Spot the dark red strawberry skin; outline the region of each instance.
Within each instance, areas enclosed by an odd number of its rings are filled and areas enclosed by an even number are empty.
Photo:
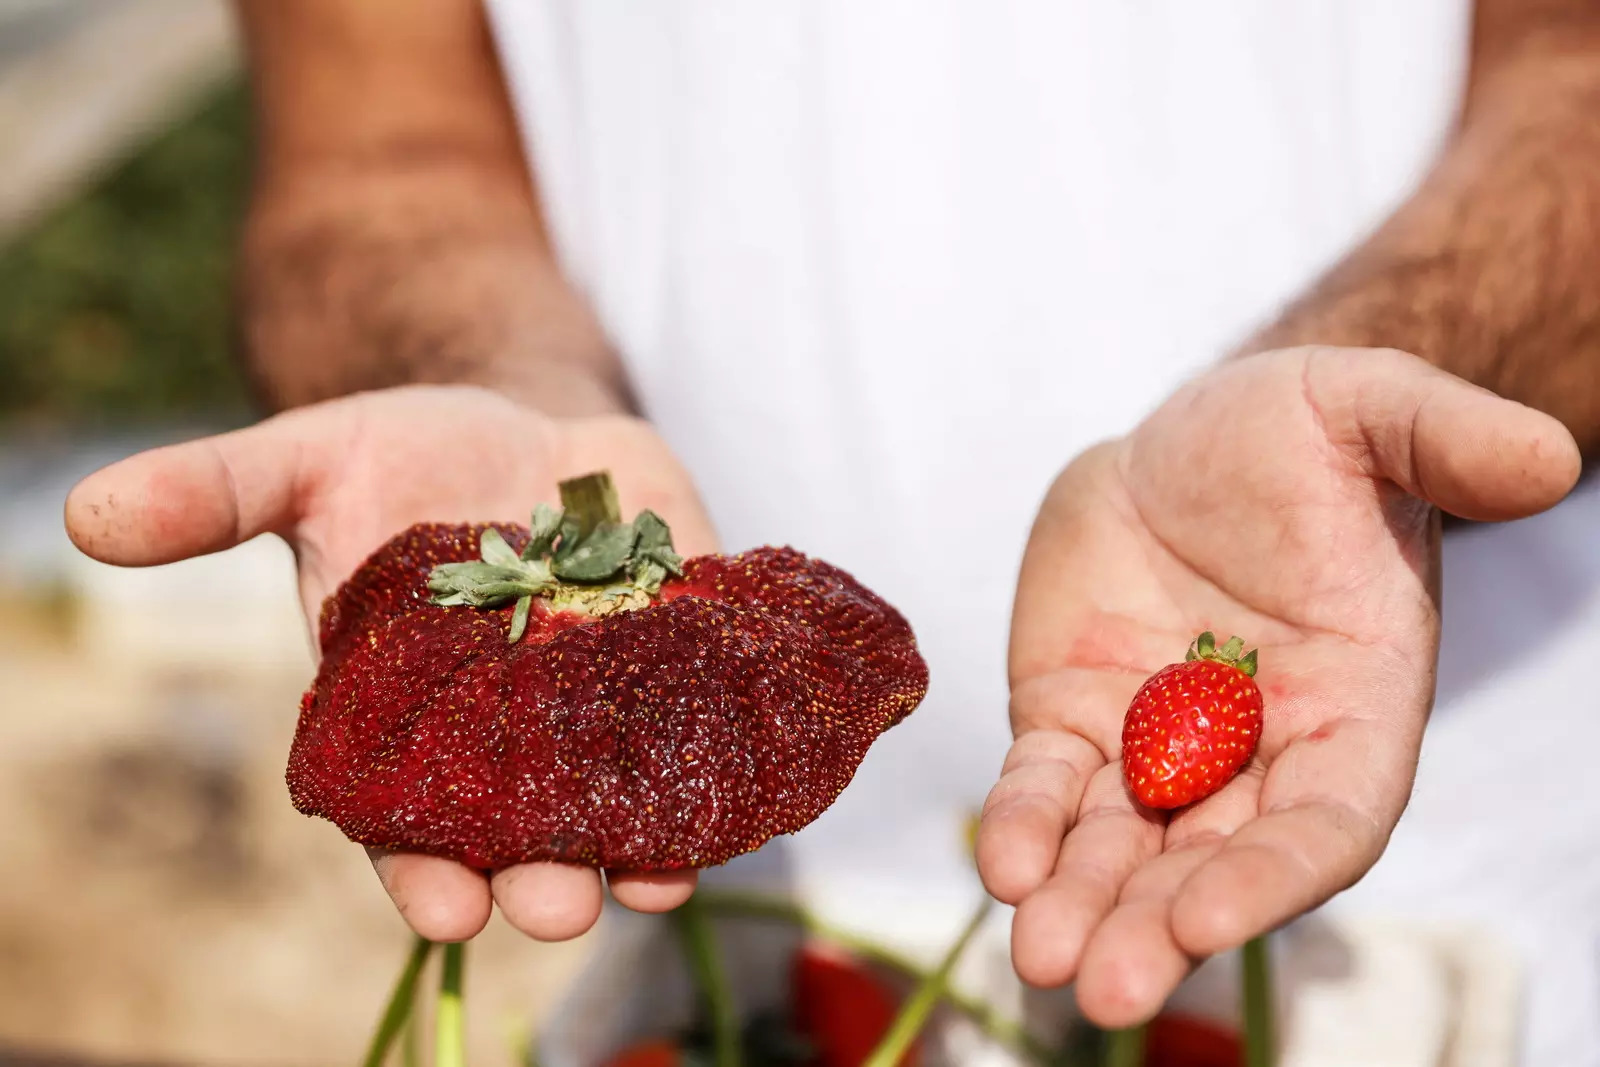
[[[1122,751],[1125,781],[1141,803],[1153,809],[1171,809],[1190,804],[1218,790],[1246,764],[1256,750],[1262,727],[1263,698],[1254,680],[1235,666],[1213,660],[1203,659],[1169,665],[1151,676],[1135,695],[1123,724]]]
[[[375,554],[326,604],[321,622],[322,664],[303,705],[286,776],[297,809],[330,819],[354,840],[370,845],[438,854],[484,869],[543,859],[638,872],[712,866],[810,823],[844,790],[872,740],[915,708],[926,692],[928,670],[900,613],[839,569],[786,548],[690,559],[654,605],[597,619],[535,607],[526,635],[516,645],[506,644],[511,610],[431,605],[424,582],[435,564],[476,559],[483,526],[414,526]],[[496,526],[516,549],[527,541],[521,527]]]

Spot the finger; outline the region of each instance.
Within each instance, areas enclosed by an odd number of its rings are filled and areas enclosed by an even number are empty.
[[[1153,1017],[1192,968],[1194,959],[1176,939],[1171,928],[1171,907],[1191,874],[1224,847],[1231,834],[1257,815],[1263,768],[1257,763],[1200,803],[1174,813],[1166,827],[1161,853],[1141,866],[1127,879],[1115,908],[1094,931],[1084,949],[1077,978],[1077,998],[1086,1015],[1101,1026],[1120,1027],[1133,1025]]]
[[[1005,904],[1016,904],[1047,880],[1060,854],[1063,841],[1081,805],[1084,790],[1091,777],[1106,761],[1097,746],[1078,734],[1040,728],[1021,735],[1008,753],[1001,776],[985,801],[976,844],[976,863],[986,889]]]
[[[1173,903],[1172,926],[1177,942],[1192,955],[1208,955],[1234,948],[1308,910],[1354,883],[1380,856],[1408,796],[1414,749],[1387,724],[1360,720],[1345,720],[1322,727],[1288,746],[1271,767],[1261,788],[1260,816],[1241,825],[1220,851],[1190,877]]]
[[[687,901],[697,886],[698,872],[693,870],[679,871],[635,873],[607,873],[607,884],[614,898],[622,905],[636,911],[648,913],[659,913],[673,910]]]
[[[550,942],[568,940],[587,932],[600,917],[602,902],[600,874],[593,869],[554,863],[521,864],[496,871],[490,880],[494,900],[504,916],[516,929],[537,940]]]
[[[1223,837],[1216,835],[1192,837],[1184,847],[1163,852],[1138,868],[1126,882],[1116,906],[1094,930],[1084,948],[1075,988],[1079,1006],[1091,1021],[1105,1028],[1123,1028],[1143,1023],[1155,1015],[1192,968],[1194,961],[1173,937],[1169,920],[1171,902],[1190,873],[1223,846]]]
[[[1140,865],[1160,851],[1162,830],[1159,815],[1135,809],[1122,780],[1120,762],[1103,766],[1090,781],[1076,826],[1069,832],[1052,876],[1036,891],[1021,902],[1013,919],[1012,960],[1019,977],[1033,985],[1049,988],[1065,984],[1075,977],[1084,945],[1096,927],[1113,908],[1127,879]]]
[[[482,874],[449,860],[429,855],[368,849],[368,855],[382,884],[403,918],[419,936],[438,942],[465,941],[475,936],[485,926],[491,911],[489,885]]]
[[[301,460],[308,433],[316,433],[322,422],[305,411],[274,418],[244,430],[143,452],[102,469],[83,479],[69,494],[65,508],[66,527],[73,542],[88,555],[104,562],[128,566],[161,564],[225,549],[266,532],[283,532],[295,523],[306,476]]]
[[[1366,451],[1376,472],[1451,514],[1477,521],[1502,521],[1534,514],[1558,503],[1575,486],[1582,463],[1571,433],[1554,417],[1488,392],[1402,352],[1318,352],[1308,362],[1308,396],[1328,423],[1330,436]]]
[[[1195,955],[1210,955],[1235,948],[1313,908],[1354,883],[1376,860],[1388,835],[1345,804],[1329,801],[1278,811],[1247,824],[1210,862],[1194,873],[1173,906],[1172,926],[1178,942]]]
[[[1018,740],[1008,755],[1001,777],[987,799],[977,847],[978,870],[991,894],[1012,905],[1039,887],[1052,871],[1060,854],[1062,840],[1071,827],[1091,776],[1119,754],[1121,715],[1138,683],[1138,679],[1121,673],[1079,668],[1065,668],[1015,683],[1009,712]]]

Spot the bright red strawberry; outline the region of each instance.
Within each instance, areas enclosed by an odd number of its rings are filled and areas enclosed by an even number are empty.
[[[1169,665],[1150,677],[1132,699],[1123,727],[1122,752],[1125,781],[1140,802],[1151,808],[1168,809],[1185,806],[1217,791],[1237,773],[1253,755],[1261,735],[1263,699],[1253,678],[1256,668],[1256,651],[1243,655],[1243,641],[1235,636],[1219,649],[1211,632],[1201,634],[1190,648],[1185,662]]]
[[[679,560],[664,522],[647,511],[626,525],[618,520],[608,477],[564,483],[565,514],[541,506],[530,527],[420,525],[403,532],[376,553],[325,604],[321,626],[322,664],[303,705],[286,776],[297,809],[330,819],[354,840],[371,845],[443,855],[482,869],[547,859],[630,871],[712,866],[813,821],[847,785],[871,742],[921,702],[928,677],[910,628],[898,612],[843,571],[784,547]],[[583,486],[607,499],[599,517]]]
[[[879,977],[842,951],[809,943],[802,946],[795,956],[793,975],[794,1028],[816,1048],[816,1067],[859,1067],[875,1049],[897,1017],[898,999]],[[901,1060],[901,1067],[913,1067],[921,1060],[920,1044],[914,1044]]]

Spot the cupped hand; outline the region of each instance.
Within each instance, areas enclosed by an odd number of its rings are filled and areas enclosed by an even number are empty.
[[[84,553],[108,563],[132,566],[161,564],[225,549],[263,533],[278,533],[293,547],[298,562],[300,595],[314,634],[322,602],[376,547],[418,521],[526,521],[533,503],[556,500],[558,480],[600,469],[612,470],[624,510],[652,509],[666,519],[684,556],[714,551],[715,535],[686,473],[647,424],[625,416],[553,419],[488,390],[463,386],[415,386],[362,394],[294,410],[240,431],[142,453],[92,474],[72,491],[66,505],[66,529]],[[512,924],[537,939],[558,940],[582,934],[598,918],[602,900],[601,875],[594,870],[553,864],[526,864],[486,873],[429,855],[370,850],[375,869],[400,912],[419,935],[438,941],[465,940],[485,926],[493,901]],[[616,900],[640,911],[676,908],[694,890],[694,874],[610,875],[607,880]]]
[[[1014,744],[986,805],[977,848],[982,877],[995,897],[1015,905],[1012,958],[1022,979],[1041,986],[1073,982],[1084,1013],[1103,1026],[1128,1026],[1152,1017],[1198,959],[1241,945],[1351,886],[1378,859],[1408,799],[1433,691],[1439,631],[1439,510],[1474,520],[1511,520],[1553,506],[1573,487],[1580,467],[1576,445],[1560,423],[1395,351],[1321,348],[1277,351],[1223,365],[1183,388],[1128,437],[1087,450],[1062,472],[1040,509],[1020,574],[1010,652]],[[1193,637],[1205,629],[1258,646],[1266,724],[1257,755],[1244,772],[1214,795],[1170,814],[1141,807],[1123,784],[1120,729],[1130,698],[1147,675],[1182,656]]]

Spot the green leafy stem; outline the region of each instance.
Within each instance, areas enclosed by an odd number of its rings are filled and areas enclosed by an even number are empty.
[[[508,640],[515,644],[526,632],[534,597],[547,597],[556,603],[577,606],[591,602],[601,609],[644,605],[657,596],[668,575],[682,575],[682,558],[674,551],[669,526],[653,511],[643,510],[630,522],[622,523],[615,489],[608,471],[561,482],[561,510],[540,502],[531,516],[529,541],[519,554],[493,526],[480,535],[480,559],[440,564],[432,570],[426,583],[434,605],[496,608],[515,603]]]
[[[1245,654],[1243,638],[1233,636],[1219,648],[1213,633],[1208,631],[1200,634],[1186,652],[1186,661],[1210,660],[1227,664],[1252,677],[1256,674],[1258,663],[1258,650],[1253,649]]]

